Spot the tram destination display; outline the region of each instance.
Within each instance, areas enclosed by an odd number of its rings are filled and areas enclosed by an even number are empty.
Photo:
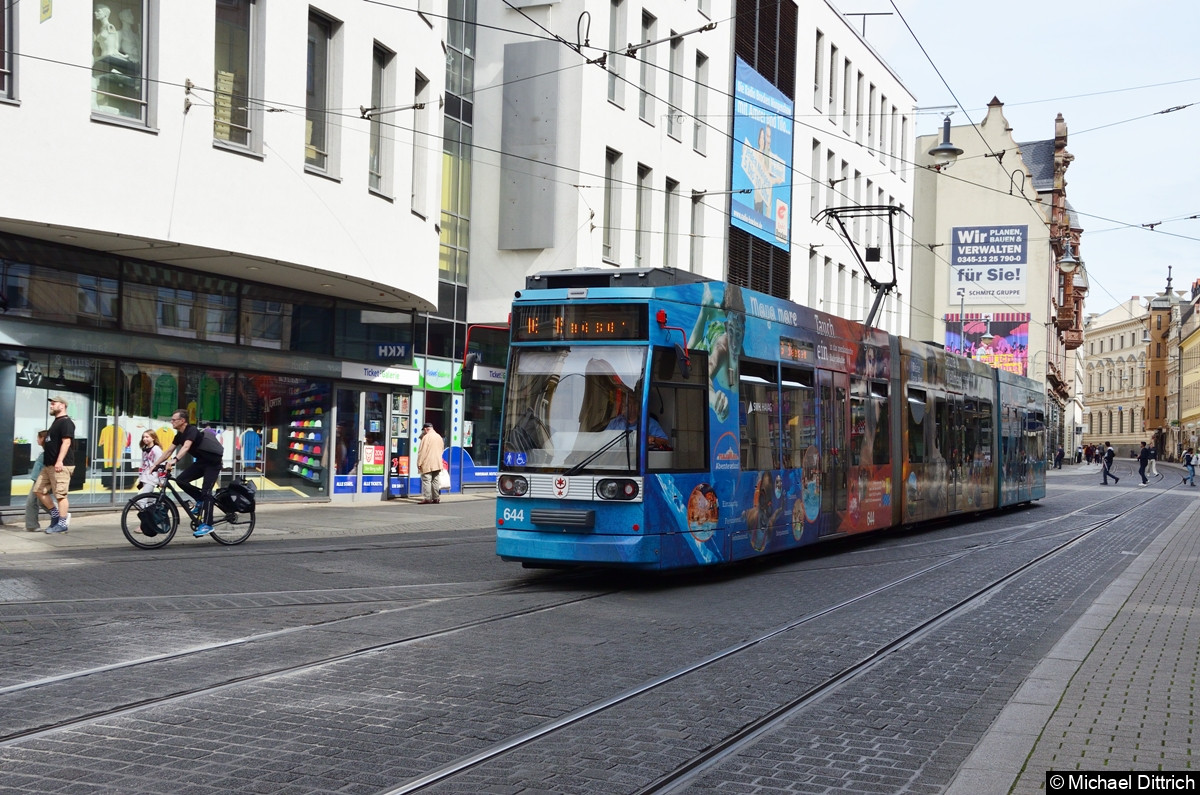
[[[646,306],[637,304],[555,304],[515,307],[512,328],[514,342],[586,340],[647,340]]]

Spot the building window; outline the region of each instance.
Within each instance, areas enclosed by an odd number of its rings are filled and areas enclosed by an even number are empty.
[[[693,148],[697,153],[704,154],[706,146],[706,135],[708,60],[706,56],[697,51],[695,69],[695,96],[693,114],[694,119],[693,136]]]
[[[146,28],[146,3],[137,1],[93,0],[93,36],[92,111],[99,116],[134,120],[145,124],[149,123],[149,101],[145,57],[147,51]]]
[[[813,106],[819,110],[822,108],[823,98],[822,83],[824,72],[824,61],[825,57],[824,48],[825,36],[819,29],[815,34],[814,55]]]
[[[13,24],[15,18],[14,9],[15,3],[5,1],[0,8],[0,54],[0,99],[13,99],[15,95],[14,87],[13,58],[15,35]]]
[[[626,23],[625,8],[624,0],[612,0],[610,5],[609,26],[609,50],[612,55],[607,59],[608,81],[608,100],[623,108],[624,102],[624,81],[622,73],[623,56],[619,54],[627,45],[624,32]]]
[[[868,107],[865,102],[864,87],[864,75],[860,70],[856,76],[856,94],[855,117],[855,139],[858,143],[862,143],[863,139],[864,121],[864,112]]]
[[[842,128],[845,133],[849,134],[852,109],[852,95],[851,93],[853,84],[852,77],[853,68],[850,60],[847,58],[844,62],[842,93]]]
[[[604,189],[604,209],[602,255],[605,260],[616,263],[620,257],[618,247],[620,203],[619,184],[621,154],[609,148],[606,152]]]
[[[258,43],[259,31],[259,4],[254,0],[225,0],[216,4],[215,48],[214,57],[214,140],[257,150],[256,134],[261,125],[262,104],[251,99],[262,95],[261,65],[255,61],[261,49]]]
[[[331,93],[331,58],[333,46],[334,24],[332,20],[320,14],[309,11],[307,45],[305,163],[307,167],[324,172],[330,172],[331,127],[329,115],[333,105]]]
[[[694,272],[701,272],[703,264],[704,218],[704,193],[693,193],[692,197],[691,212],[690,261],[690,270]]]
[[[654,124],[654,99],[656,67],[653,60],[655,48],[651,47],[644,47],[637,52],[640,63],[639,91],[639,118],[651,124]],[[653,15],[643,12],[641,28],[642,42],[649,42],[655,40],[656,19]]]
[[[385,127],[382,118],[383,111],[394,102],[393,73],[394,53],[376,42],[373,48],[372,68],[371,104],[374,111],[370,117],[368,183],[371,190],[385,195],[390,194],[390,186],[392,142],[389,132],[390,126]]]
[[[673,37],[670,44],[670,52],[668,98],[669,106],[668,110],[667,129],[668,135],[676,140],[680,140],[682,133],[682,70],[684,66],[683,60],[684,50],[682,37]]]
[[[837,87],[839,51],[837,47],[831,45],[828,78],[828,112],[831,122],[837,123],[834,118],[836,112]]]
[[[650,221],[652,202],[652,169],[642,164],[638,164],[635,216],[635,264],[638,268],[647,266],[651,246]]]
[[[663,244],[664,252],[663,263],[664,267],[674,267],[676,263],[678,246],[678,215],[679,183],[667,177],[665,184],[665,209],[663,230],[664,234],[664,240]]]
[[[411,205],[412,211],[424,218],[428,210],[428,143],[430,139],[428,132],[428,124],[432,114],[430,81],[418,72],[415,77],[414,92],[414,103],[419,106],[414,108],[413,127]]]

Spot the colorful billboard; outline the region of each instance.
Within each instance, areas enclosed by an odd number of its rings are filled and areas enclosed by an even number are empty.
[[[966,314],[964,319],[956,313],[946,315],[944,319],[946,332],[945,349],[983,362],[996,369],[1004,370],[1021,375],[1028,375],[1028,353],[1030,313],[1016,313]]]
[[[734,135],[732,174],[732,225],[786,251],[790,250],[791,175],[793,143],[793,102],[740,58],[737,62],[733,127]]]

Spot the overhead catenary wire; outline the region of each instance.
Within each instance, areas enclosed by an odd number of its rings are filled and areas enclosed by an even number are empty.
[[[260,103],[267,112],[292,112],[286,108],[290,107],[299,110],[305,107],[300,105],[290,105],[286,103],[272,102],[265,99],[258,99],[247,97],[246,100],[249,103]],[[407,8],[389,3],[380,2],[377,0],[362,0],[366,2],[376,5],[384,6],[398,10],[414,13],[421,13],[427,16],[444,16],[442,15],[432,15],[426,12],[421,12],[415,9]],[[536,37],[529,33],[501,27],[484,25],[477,22],[473,22],[477,27],[494,29],[509,32],[515,35]],[[433,135],[427,131],[421,130],[414,130],[410,128],[395,124],[384,123],[391,128],[402,130],[407,130],[417,135],[424,135],[428,137],[433,137]],[[167,85],[179,87],[181,84],[170,81],[150,78],[145,78],[149,81],[163,85]],[[569,47],[572,45],[561,37],[555,34],[544,38],[547,40],[557,41]],[[1081,216],[1101,218],[1112,223],[1123,224],[1121,222],[1110,219],[1105,219],[1101,216],[1094,216],[1090,214],[1076,210],[1075,213]],[[564,168],[555,164],[548,164],[544,161],[528,158],[523,158],[542,166],[551,165],[557,168]],[[797,168],[793,168],[793,171],[799,175],[815,181],[814,177]],[[498,87],[504,83],[483,87],[477,87],[470,93],[473,95],[478,91]],[[500,154],[504,153],[496,149],[491,150],[472,144],[472,148],[484,151],[492,151]],[[71,64],[53,59],[40,58],[39,60],[45,60],[63,64],[69,66],[81,66],[76,64]],[[1130,229],[1145,227],[1146,225],[1141,225],[1125,223],[1124,227]],[[331,109],[326,112],[331,115],[343,116],[340,110]],[[729,96],[728,92],[721,91],[708,86],[709,90],[713,90],[720,95]],[[651,95],[655,97],[658,101],[663,101],[669,105],[669,102],[651,91]],[[636,183],[627,182],[623,182],[622,186],[637,188]],[[661,71],[666,71],[658,64],[650,62],[650,66]],[[683,79],[694,84],[696,82],[686,75],[678,75]],[[197,87],[193,90],[215,92],[213,89],[209,89]],[[843,192],[839,191],[839,195],[841,195],[850,201],[854,201],[848,195]],[[891,157],[897,157],[897,161],[907,163],[910,161],[904,161],[891,152]],[[716,129],[712,125],[707,123],[707,117],[703,122],[711,129]],[[633,83],[621,76],[622,80],[629,85],[633,85]],[[694,119],[697,118],[681,110],[679,112],[686,116],[690,116]],[[866,149],[873,151],[881,151],[869,146],[865,146]],[[1196,238],[1181,235],[1184,239],[1195,240]],[[1157,231],[1161,234],[1170,234],[1159,230],[1150,229],[1149,231]],[[16,0],[8,5],[10,7],[14,6],[20,0]],[[662,192],[662,189],[654,188],[655,192]],[[343,125],[343,129],[355,129],[352,127],[347,127]],[[668,41],[675,37],[670,37],[661,41]],[[726,137],[732,137],[730,133],[725,133]],[[92,67],[84,66],[80,68],[90,69]],[[579,173],[577,169],[569,169],[574,172]],[[990,188],[990,186],[983,186],[979,186],[985,188]],[[29,57],[37,58],[37,56],[24,56]],[[512,157],[520,157],[515,155],[509,155]],[[913,240],[913,244],[917,244],[917,241]],[[446,20],[452,17],[445,16]],[[603,52],[612,52],[605,49]],[[424,147],[431,150],[433,147]],[[697,123],[702,120],[696,119]],[[563,67],[567,69],[573,67]],[[1179,83],[1185,81],[1175,81]],[[864,114],[854,114],[860,116]],[[594,177],[600,175],[590,175]],[[961,181],[968,182],[966,179]],[[569,184],[578,184],[576,183],[566,183]],[[582,48],[575,47],[578,50]],[[525,80],[530,78],[521,78]],[[973,185],[978,183],[969,183]],[[1044,220],[1039,217],[1039,220]],[[957,103],[957,96],[955,100]],[[1174,108],[1173,110],[1181,108]],[[957,177],[950,177],[957,179]]]

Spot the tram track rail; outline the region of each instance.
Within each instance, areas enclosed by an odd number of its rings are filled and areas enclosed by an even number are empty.
[[[681,791],[697,778],[753,745],[761,737],[885,661],[909,645],[957,618],[1028,572],[1047,563],[1119,519],[1170,492],[1166,489],[1075,530],[1070,537],[982,586],[951,605],[916,624],[800,694],[750,722],[667,773],[635,791],[639,795],[663,795]],[[943,560],[759,634],[751,638],[613,696],[588,705],[531,730],[525,731],[383,791],[379,795],[408,795],[448,781],[483,765],[499,761],[511,754],[619,706],[626,705],[648,693],[686,678],[720,661],[726,660],[845,608],[884,593],[986,549],[1012,543],[1006,539],[945,555]]]
[[[942,550],[933,563],[706,656],[670,672],[559,717],[389,789],[387,793],[416,792],[465,773],[535,743],[656,690],[816,621],[951,565],[975,553],[1008,544],[1072,534],[1069,538],[971,593],[962,600],[879,646],[871,653],[712,745],[703,753],[652,782],[639,792],[672,792],[753,744],[756,740],[945,623],[1031,569],[1060,554],[1107,525],[1171,491],[1159,489],[1129,505],[1127,492],[1054,519],[1055,532],[1030,539],[1012,538],[1012,527],[1006,529],[1007,537],[949,552]],[[631,590],[633,585],[606,590],[593,588],[587,578],[573,583],[574,594],[554,602],[496,614],[329,655],[222,679],[75,715],[0,735],[0,746],[7,747],[92,724],[282,676],[318,669],[414,643],[583,603]],[[240,645],[327,626],[330,622],[318,622],[152,657],[123,662],[0,689],[0,695],[56,686],[124,670],[135,670],[214,651],[231,644]],[[494,595],[553,584],[575,572],[545,572],[534,581],[498,582],[496,588],[480,589],[444,599]],[[1126,502],[1122,509],[1079,528],[1060,527],[1064,516],[1083,515],[1119,498]],[[426,601],[412,594],[425,586],[394,586],[400,593],[384,602],[407,601],[414,605]],[[401,607],[332,619],[336,622],[352,621],[409,608]],[[377,586],[346,589],[316,589],[317,593],[383,591]],[[1047,521],[1031,522],[1019,532],[1025,535],[1046,527]],[[242,594],[247,597],[285,595],[289,592],[261,592]],[[354,603],[330,601],[330,607]],[[970,532],[955,539],[979,534]]]
[[[228,690],[233,687],[333,665],[365,656],[491,624],[525,617],[577,603],[604,597],[612,592],[599,592],[562,599],[550,603],[457,623],[453,625],[388,641],[362,646],[343,652],[295,663],[275,666],[248,674],[226,678],[219,682],[175,689],[171,692],[134,700],[117,706],[99,709],[16,731],[0,731],[0,747],[74,728],[101,720],[129,715],[152,707],[169,705],[187,699]],[[0,689],[0,695],[49,687],[106,673],[142,668],[164,662],[173,662],[211,652],[303,631],[327,627],[331,624],[361,619],[369,616],[353,616],[320,624],[291,628],[186,650],[79,671]]]

